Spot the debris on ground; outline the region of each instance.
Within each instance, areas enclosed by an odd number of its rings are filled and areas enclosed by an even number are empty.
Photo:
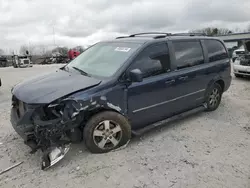
[[[4,170],[0,172],[0,176],[1,175],[7,172],[12,169],[13,169],[18,166],[22,164],[23,162],[24,161],[20,162],[16,164],[11,166]]]
[[[185,164],[191,165],[193,169],[195,166],[198,166],[198,164],[194,162],[191,162],[186,159],[183,159],[179,161],[186,163]]]

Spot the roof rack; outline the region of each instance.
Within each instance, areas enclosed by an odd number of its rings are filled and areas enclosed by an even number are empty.
[[[164,38],[168,36],[208,36],[204,33],[175,33],[171,34],[173,33],[156,32],[146,32],[144,33],[139,33],[133,34],[126,36],[121,36],[116,38],[116,39],[125,38],[133,37],[141,35],[149,35],[153,34],[154,35],[158,35],[153,37],[154,39],[163,38]]]
[[[129,37],[127,36],[119,36],[121,37],[116,37],[116,39],[125,38]]]
[[[166,36],[170,36],[171,34],[172,33],[157,32],[146,32],[144,33],[137,33],[126,36],[121,36],[116,38],[116,39],[125,38],[133,37],[141,35],[159,35],[157,36],[152,37],[156,39],[159,38],[165,38]]]
[[[143,35],[154,34],[166,35],[167,36],[171,35],[171,33],[157,32],[147,32],[145,33],[138,33],[130,35],[129,37],[134,37],[139,35]]]
[[[173,34],[171,35],[173,36],[208,36],[204,33],[175,33]]]

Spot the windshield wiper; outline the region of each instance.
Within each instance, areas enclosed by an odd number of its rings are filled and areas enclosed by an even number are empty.
[[[86,76],[90,76],[89,77],[91,76],[86,72],[78,68],[73,66],[72,68],[73,68],[82,74]]]

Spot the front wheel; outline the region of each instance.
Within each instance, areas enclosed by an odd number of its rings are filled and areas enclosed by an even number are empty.
[[[213,111],[217,109],[221,101],[222,94],[223,92],[221,86],[217,83],[215,83],[211,88],[208,93],[206,98],[207,110],[208,111]]]
[[[86,146],[90,152],[95,153],[105,153],[118,148],[124,145],[130,140],[131,136],[131,129],[130,125],[125,117],[118,113],[110,111],[105,111],[107,112],[102,112],[95,115],[88,121],[84,129],[84,138]]]

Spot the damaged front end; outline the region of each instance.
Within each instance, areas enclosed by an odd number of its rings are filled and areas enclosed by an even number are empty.
[[[57,101],[56,103],[45,105],[36,106],[28,105],[17,99],[13,99],[13,105],[11,115],[11,121],[13,126],[16,131],[20,135],[24,138],[26,144],[31,147],[32,150],[31,153],[35,153],[39,149],[41,149],[43,153],[42,162],[42,169],[45,170],[52,166],[61,160],[66,154],[69,150],[70,144],[72,142],[80,141],[82,138],[82,131],[79,125],[83,122],[84,118],[83,114],[81,112],[84,108],[82,103],[80,102],[69,99]]]

